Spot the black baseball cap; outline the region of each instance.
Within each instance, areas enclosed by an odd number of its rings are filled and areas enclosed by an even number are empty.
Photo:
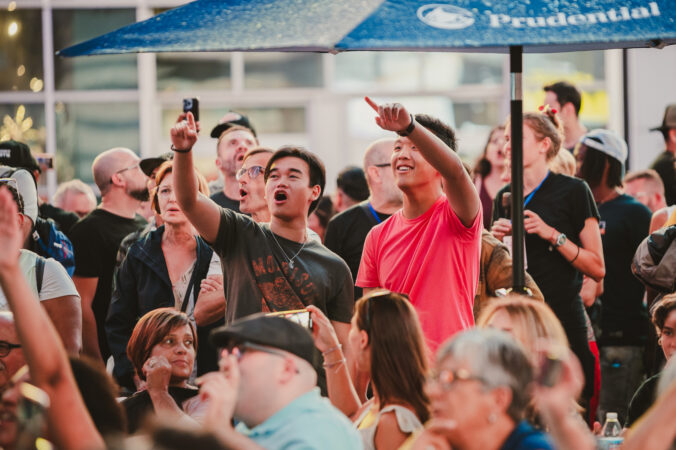
[[[151,173],[164,162],[173,160],[173,152],[167,152],[157,157],[145,158],[140,161],[139,165],[144,174],[149,177],[153,174]]]
[[[210,337],[213,344],[218,347],[227,347],[228,345],[248,342],[286,351],[303,359],[315,368],[318,360],[313,338],[308,330],[302,326],[292,321],[282,317],[266,315],[265,313],[258,313],[235,321],[228,325],[213,330]]]
[[[230,111],[220,119],[218,124],[212,129],[210,136],[213,138],[219,138],[223,132],[234,126],[240,126],[249,129],[254,136],[257,137],[255,129],[252,126],[247,116],[241,114],[233,111]]]
[[[40,167],[36,160],[31,153],[30,148],[24,143],[12,140],[0,142],[0,165],[8,166],[16,168],[23,168],[31,171],[36,170],[41,173]]]

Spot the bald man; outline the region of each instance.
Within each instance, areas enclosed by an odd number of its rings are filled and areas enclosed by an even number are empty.
[[[76,266],[73,280],[82,300],[83,352],[92,357],[105,362],[110,355],[105,335],[104,324],[111,296],[113,273],[117,254],[120,243],[125,236],[144,227],[146,220],[136,213],[142,201],[149,199],[145,175],[139,167],[140,158],[131,150],[124,148],[112,148],[95,157],[92,168],[94,180],[103,196],[100,205],[76,224],[71,230],[71,238],[74,247]]]
[[[0,392],[3,391],[7,383],[18,370],[26,364],[23,352],[19,342],[14,323],[13,314],[8,311],[0,311]]]
[[[324,245],[346,261],[352,273],[353,279],[356,279],[364,243],[367,235],[371,228],[385,220],[392,214],[402,208],[402,193],[396,185],[390,162],[394,147],[394,139],[387,138],[378,140],[370,144],[364,153],[363,167],[370,193],[368,199],[343,211],[332,218],[328,225]],[[360,298],[362,294],[362,288],[355,287],[355,299]]]

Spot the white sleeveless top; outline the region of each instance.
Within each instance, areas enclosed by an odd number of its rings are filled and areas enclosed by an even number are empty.
[[[379,420],[382,414],[394,411],[399,429],[403,433],[412,433],[424,426],[415,413],[408,408],[398,405],[389,405],[378,412],[377,417],[372,426],[358,429],[363,441],[364,446],[364,450],[375,450],[375,435]],[[368,415],[370,408],[366,408],[354,423],[357,427]]]

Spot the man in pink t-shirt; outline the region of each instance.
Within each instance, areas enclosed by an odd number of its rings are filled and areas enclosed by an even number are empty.
[[[418,314],[429,347],[433,352],[444,341],[457,332],[473,326],[473,300],[478,283],[482,221],[480,200],[473,183],[455,152],[455,137],[452,129],[438,120],[426,115],[413,116],[400,104],[377,105],[367,97],[367,102],[379,113],[376,122],[382,129],[398,132],[391,161],[397,184],[404,194],[403,208],[381,224],[372,229],[366,239],[356,283],[366,294],[377,287],[408,294]]]

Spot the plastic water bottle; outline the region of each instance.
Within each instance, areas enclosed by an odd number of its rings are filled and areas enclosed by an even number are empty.
[[[606,415],[606,420],[602,430],[602,436],[598,441],[598,450],[606,450],[619,449],[624,439],[621,437],[622,427],[617,418],[617,413],[613,412],[608,412]]]

